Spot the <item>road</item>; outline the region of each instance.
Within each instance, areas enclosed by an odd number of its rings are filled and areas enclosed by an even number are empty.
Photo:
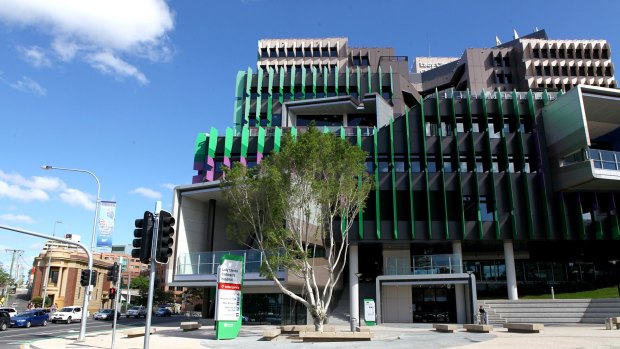
[[[62,323],[53,324],[50,322],[46,327],[40,326],[34,326],[30,328],[10,328],[3,332],[0,332],[0,348],[7,349],[17,349],[23,344],[37,340],[60,337],[70,335],[75,335],[79,332],[81,324],[78,322],[70,324],[60,324]],[[112,321],[96,321],[91,318],[87,321],[86,333],[112,330]],[[146,324],[144,318],[139,319],[122,317],[117,324],[117,331],[135,327],[142,327]],[[152,317],[152,325],[155,326],[162,323],[180,321],[185,317],[176,316],[165,318]]]

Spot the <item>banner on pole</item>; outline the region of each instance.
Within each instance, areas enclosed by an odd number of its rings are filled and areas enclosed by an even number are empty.
[[[116,202],[108,201],[100,201],[99,206],[99,210],[97,226],[98,230],[96,247],[112,247],[112,237],[114,230],[115,222],[115,218]]]
[[[215,318],[216,322],[216,339],[232,339],[236,338],[240,330],[242,321],[242,293],[241,288],[243,279],[244,263],[244,256],[230,255],[224,255],[221,259],[218,269],[218,286],[216,290]]]

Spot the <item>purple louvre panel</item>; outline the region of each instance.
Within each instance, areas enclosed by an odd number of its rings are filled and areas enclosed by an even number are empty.
[[[263,158],[263,154],[262,152],[258,152],[257,155],[257,164],[260,164]]]
[[[213,181],[214,179],[215,166],[215,162],[213,158],[209,156],[208,158],[207,156],[206,177],[205,175],[206,181]]]

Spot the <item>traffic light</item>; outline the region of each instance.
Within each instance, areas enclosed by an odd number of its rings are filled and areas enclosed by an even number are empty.
[[[91,270],[87,269],[84,269],[83,271],[82,269],[80,281],[81,286],[85,286],[83,287],[89,286],[91,278]]]
[[[157,241],[155,258],[156,262],[165,264],[168,262],[168,258],[172,255],[172,249],[173,241],[172,237],[174,234],[174,228],[175,220],[168,211],[161,210],[159,214],[159,221]]]
[[[143,264],[149,264],[152,248],[153,215],[150,211],[145,211],[143,218],[135,220],[135,225],[133,245],[132,253],[131,254],[133,258],[139,258]]]
[[[111,288],[109,289],[108,298],[110,299],[114,299],[116,295],[116,290],[115,288]]]
[[[96,284],[98,273],[96,270],[91,270],[90,275],[90,285],[95,286],[96,286]]]
[[[116,283],[118,281],[118,277],[120,265],[116,262],[114,262],[114,264],[108,267],[107,278],[108,281],[113,281],[111,282]]]

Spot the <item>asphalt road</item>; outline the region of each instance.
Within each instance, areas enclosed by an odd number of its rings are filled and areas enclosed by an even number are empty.
[[[61,323],[53,324],[51,322],[46,326],[34,326],[30,328],[10,328],[6,331],[0,332],[0,348],[5,349],[18,349],[22,345],[37,340],[60,337],[79,333],[81,324],[79,322],[68,324]],[[112,321],[96,321],[91,318],[87,320],[86,333],[112,330]],[[146,319],[142,318],[137,319],[133,318],[126,319],[123,315],[117,323],[117,331],[135,327],[144,327]],[[180,321],[185,317],[172,316],[166,318],[152,317],[152,326],[162,323]],[[121,336],[118,332],[116,336]]]

